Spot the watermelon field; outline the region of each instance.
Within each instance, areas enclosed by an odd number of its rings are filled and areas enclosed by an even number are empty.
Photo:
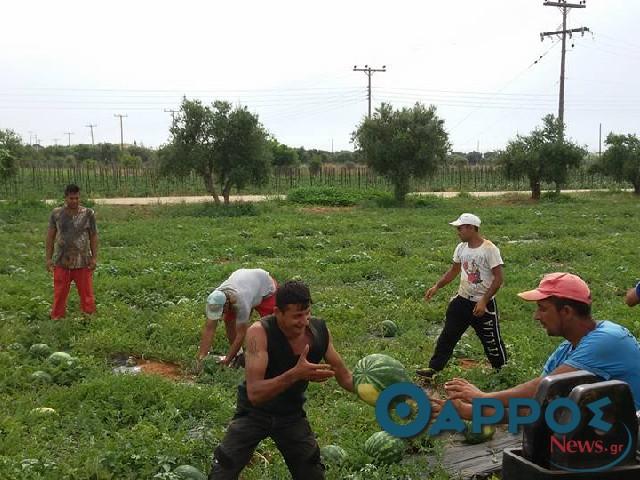
[[[71,292],[66,320],[55,322],[48,319],[53,285],[44,263],[44,239],[50,207],[38,202],[0,202],[0,480],[77,479],[105,480],[186,478],[177,467],[189,465],[207,474],[214,449],[223,436],[235,407],[235,389],[244,371],[213,365],[196,374],[195,361],[207,294],[238,267],[266,268],[279,282],[296,277],[308,282],[314,299],[313,314],[326,319],[336,347],[351,368],[364,356],[380,352],[401,361],[411,375],[430,358],[454,284],[440,291],[430,303],[423,302],[423,293],[448,267],[458,237],[447,223],[468,210],[482,217],[482,233],[500,248],[505,262],[505,284],[498,294],[503,334],[511,359],[501,372],[493,374],[471,329],[461,341],[449,366],[434,380],[436,389],[453,376],[464,376],[485,389],[502,389],[536,376],[560,339],[548,337],[532,318],[533,306],[517,299],[516,292],[534,287],[545,272],[568,271],[581,275],[592,287],[595,318],[615,320],[640,336],[640,312],[623,305],[623,292],[640,279],[637,256],[640,203],[632,194],[616,193],[545,197],[535,204],[526,195],[477,199],[464,195],[449,200],[422,196],[399,208],[383,193],[340,207],[279,201],[223,207],[210,204],[131,207],[96,207],[100,241],[99,263],[94,279],[98,311],[93,317],[80,314],[76,291]],[[328,453],[327,479],[450,479],[437,461],[448,444],[439,438],[406,442],[399,463],[377,464],[364,444],[379,430],[372,407],[330,381],[309,386],[306,410],[321,447],[336,445]],[[272,441],[263,441],[241,479],[289,479],[287,468]],[[227,346],[222,327],[218,329],[215,353],[223,353]],[[393,321],[399,331],[384,326],[383,321]]]

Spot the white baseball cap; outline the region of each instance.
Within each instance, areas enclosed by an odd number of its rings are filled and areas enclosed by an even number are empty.
[[[474,214],[468,213],[462,213],[458,219],[449,224],[457,227],[463,225],[472,225],[478,227],[480,226],[481,222],[480,218]]]
[[[206,311],[206,315],[209,320],[217,320],[222,317],[223,309],[227,299],[226,295],[222,291],[218,290],[214,290],[207,298]]]

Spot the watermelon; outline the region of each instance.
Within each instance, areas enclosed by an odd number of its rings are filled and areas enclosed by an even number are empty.
[[[382,334],[383,337],[394,337],[396,336],[398,332],[398,328],[396,324],[392,321],[390,320],[386,320],[380,323],[380,330]]]
[[[402,458],[405,450],[405,445],[404,441],[384,431],[373,433],[364,443],[364,453],[370,456],[376,464],[381,464],[385,465],[399,462]]]
[[[202,472],[196,468],[190,465],[181,465],[176,468],[173,472],[176,476],[182,480],[206,480],[206,476]]]
[[[340,465],[347,459],[347,454],[345,450],[338,446],[334,445],[328,445],[320,448],[320,454],[323,461],[326,465]]]
[[[477,444],[482,443],[488,441],[492,439],[495,432],[495,427],[491,425],[483,425],[481,433],[472,433],[472,422],[468,421],[464,421],[466,427],[463,433],[464,433],[465,442],[469,444]]]
[[[36,371],[31,374],[31,378],[34,383],[39,384],[51,384],[52,382],[52,377],[47,372],[41,371]]]
[[[59,365],[73,361],[71,355],[65,352],[54,352],[48,357],[47,361],[52,364],[55,365]]]
[[[40,344],[33,344],[29,349],[29,353],[33,356],[41,358],[45,358],[46,357],[51,353],[51,349],[48,345],[43,343],[38,343]]]
[[[411,382],[407,373],[403,365],[398,361],[387,355],[381,354],[371,354],[358,361],[353,371],[353,376],[354,388],[360,399],[373,406],[374,406],[380,393],[387,387],[396,383],[405,382]]]

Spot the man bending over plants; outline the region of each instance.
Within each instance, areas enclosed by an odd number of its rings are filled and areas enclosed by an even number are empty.
[[[277,289],[274,314],[263,318],[248,329],[246,340],[246,357],[245,380],[238,388],[236,412],[220,445],[216,448],[209,480],[237,479],[239,474],[251,458],[254,450],[263,439],[271,437],[282,454],[294,480],[315,480],[324,478],[324,468],[321,462],[319,448],[304,411],[305,393],[309,381],[322,382],[334,376],[339,385],[349,392],[353,391],[352,375],[333,345],[330,333],[324,321],[311,315],[311,297],[308,287],[300,281],[290,281]],[[326,364],[319,363],[324,359]]]
[[[242,355],[237,355],[243,344],[248,327],[252,310],[256,310],[261,317],[272,314],[275,306],[275,292],[278,284],[264,269],[240,269],[235,272],[208,296],[206,307],[206,322],[203,328],[198,355],[199,363],[207,356],[214,340],[218,321],[220,317],[224,319],[227,338],[230,345],[228,352],[221,363],[229,367],[233,363],[243,365]]]

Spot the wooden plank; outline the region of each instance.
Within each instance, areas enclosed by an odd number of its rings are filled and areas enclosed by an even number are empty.
[[[504,430],[498,430],[491,441],[475,445],[469,445],[463,442],[463,436],[459,434],[451,435],[448,440],[449,444],[445,447],[443,456],[439,458],[433,456],[427,458],[428,464],[436,466],[441,466],[454,478],[464,480],[476,480],[485,478],[501,470],[502,464],[502,451],[507,448],[517,448],[521,446],[522,440],[522,433],[514,435]]]

